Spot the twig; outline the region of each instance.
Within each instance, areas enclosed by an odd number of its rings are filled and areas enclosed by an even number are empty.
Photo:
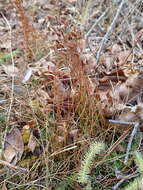
[[[115,143],[111,146],[106,154],[106,157],[111,154],[111,153],[120,143],[124,141],[124,139],[128,136],[129,130],[129,129],[125,131],[118,139]]]
[[[133,122],[129,122],[116,120],[108,120],[110,123],[124,125],[133,125],[133,126],[137,123]]]
[[[137,131],[137,130],[139,127],[140,126],[139,123],[137,123],[134,125],[134,129],[132,131],[128,144],[126,153],[124,163],[127,163],[129,155],[129,150],[130,152],[132,142],[135,135]]]
[[[120,4],[116,14],[110,26],[109,27],[108,31],[107,32],[101,42],[101,44],[97,53],[96,60],[97,58],[97,63],[98,63],[101,52],[104,45],[108,39],[108,38],[110,34],[113,30],[118,17],[125,2],[125,0],[122,0],[122,2]]]
[[[74,146],[70,147],[66,149],[52,153],[49,157],[51,157],[62,153],[73,149],[77,148],[77,146]]]
[[[131,134],[127,147],[127,149],[124,162],[126,164],[128,160],[129,155],[129,151],[130,151],[133,139],[140,125],[139,123],[133,122],[129,122],[114,120],[109,120],[110,123],[118,124],[125,125],[133,125],[134,127]]]
[[[93,30],[94,29],[97,24],[98,26],[98,24],[103,18],[107,13],[109,10],[109,8],[107,8],[103,13],[96,21],[91,27],[85,35],[85,38],[87,38]]]
[[[120,180],[117,184],[112,187],[112,190],[118,190],[119,186],[125,181],[132,178],[136,177],[140,174],[138,173],[135,172],[135,173],[127,175],[128,176],[124,176],[124,178]]]
[[[14,98],[14,75],[12,75],[12,80],[11,84],[12,88],[11,86],[11,92],[10,103],[8,111],[7,121],[5,132],[6,130],[4,137],[4,141],[5,143],[6,134],[9,123],[10,116],[13,102]],[[14,59],[14,58],[12,50],[12,30],[9,22],[2,12],[0,12],[0,13],[2,16],[7,25],[8,25],[10,38],[11,38],[10,43],[10,52],[11,58],[13,69],[13,71],[15,66]]]
[[[24,168],[23,168],[13,165],[8,162],[1,160],[0,161],[0,165],[3,165],[11,168],[14,169],[23,170],[21,171],[27,172],[29,170]]]
[[[135,11],[142,16],[143,16],[143,13],[140,11],[142,10],[140,10],[136,7],[138,3],[141,2],[141,0],[139,0],[139,2],[138,1],[138,0],[133,4],[133,3],[128,0],[126,0],[126,1],[130,8],[130,10],[128,14],[134,13],[132,12]]]

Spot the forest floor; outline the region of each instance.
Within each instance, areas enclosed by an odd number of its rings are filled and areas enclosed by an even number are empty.
[[[125,189],[137,177],[143,175],[139,164],[135,165],[136,152],[143,153],[143,123],[143,9],[143,4],[142,0],[59,0],[0,0],[0,7],[0,189],[5,190],[84,190],[114,190]],[[140,182],[137,188],[141,188]]]

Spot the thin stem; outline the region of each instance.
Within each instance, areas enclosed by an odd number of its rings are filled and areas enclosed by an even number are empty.
[[[85,38],[87,38],[91,33],[95,27],[95,26],[99,24],[99,23],[107,13],[109,10],[109,8],[107,8],[103,13],[96,21],[91,27],[85,35]]]
[[[97,63],[98,63],[100,55],[101,55],[101,50],[102,52],[103,47],[107,41],[111,32],[113,31],[114,27],[118,17],[120,14],[123,6],[125,2],[125,0],[122,0],[122,2],[120,4],[116,14],[110,26],[109,27],[108,31],[107,32],[101,42],[101,44],[97,53],[96,60],[97,58]]]

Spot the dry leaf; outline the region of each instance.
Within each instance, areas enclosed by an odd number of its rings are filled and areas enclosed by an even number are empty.
[[[55,64],[49,61],[45,61],[47,60],[44,58],[40,59],[38,62],[34,63],[36,64],[36,69],[39,74],[41,73],[50,72],[54,72],[52,73],[56,72],[57,69]]]
[[[29,80],[31,77],[34,71],[33,69],[28,69],[26,72],[26,73],[22,81],[22,83],[26,83],[28,80],[29,82]]]
[[[125,108],[120,115],[118,119],[122,121],[129,122],[133,122],[137,121],[137,117],[135,113],[130,109],[132,108]]]
[[[16,152],[14,148],[10,145],[6,145],[6,147],[4,153],[5,160],[9,163],[12,163],[15,158],[16,160]]]
[[[118,87],[117,89],[116,87],[116,91],[118,91],[119,95],[122,100],[126,100],[130,97],[129,96],[132,92],[133,91],[132,88],[129,87],[124,83],[119,86]]]
[[[57,103],[61,102],[68,97],[68,91],[65,87],[64,89],[64,85],[59,79],[55,79],[57,80],[54,80],[53,90],[52,88],[54,96],[54,102]]]
[[[3,69],[8,76],[11,77],[18,77],[19,76],[19,72],[18,68],[12,65],[7,65],[9,66],[2,65],[3,67]]]
[[[33,129],[34,129],[36,125],[36,121],[35,120],[31,120],[27,122],[30,128]]]
[[[16,128],[13,128],[10,132],[6,134],[6,136],[4,144],[4,152],[3,154],[6,161],[14,165],[20,160],[24,150],[24,145],[21,134],[18,128],[14,127]]]
[[[66,0],[67,2],[72,3],[77,2],[77,0]]]
[[[118,151],[120,153],[124,153],[125,151],[125,147],[123,145],[119,144],[118,146],[117,144],[116,151]]]
[[[0,190],[8,190],[5,183],[2,185],[2,189]]]
[[[142,87],[143,79],[141,75],[141,74],[136,73],[136,74],[129,76],[125,83],[121,84],[119,88],[118,87],[119,94],[122,100],[123,99],[127,101],[129,100],[131,103],[131,101],[133,102],[138,99],[139,95],[141,94],[143,89]]]
[[[118,55],[116,54],[121,52],[121,50],[122,50],[120,45],[116,44],[114,44],[111,49],[111,53],[114,55]]]
[[[126,63],[127,61],[131,61],[132,57],[132,55],[130,51],[126,50],[127,51],[123,51],[118,54],[118,61],[119,59],[118,65],[122,65]]]
[[[36,147],[37,143],[36,138],[33,134],[32,131],[29,138],[28,147],[31,151],[33,153]]]
[[[92,81],[89,77],[88,82],[88,91],[90,95],[94,95],[94,92],[97,85],[96,84],[92,82]]]
[[[114,59],[110,56],[106,56],[102,57],[104,58],[103,62],[106,68],[106,73],[108,74],[112,71],[110,71],[113,65],[113,63]]]
[[[69,136],[73,141],[74,143],[77,139],[79,130],[78,129],[74,129],[69,132]]]
[[[143,119],[143,104],[141,103],[139,103],[139,104],[135,106],[132,108],[132,112],[134,112],[138,118],[142,121]]]
[[[63,143],[65,140],[66,139],[62,136],[58,136],[58,141],[59,143]]]

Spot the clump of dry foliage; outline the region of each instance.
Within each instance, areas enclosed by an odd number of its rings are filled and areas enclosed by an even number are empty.
[[[142,151],[143,90],[143,72],[142,68],[143,60],[143,27],[142,16],[143,4],[141,0],[132,1],[118,0],[87,1],[83,0],[63,0],[55,1],[7,0],[0,3],[0,130],[1,134],[0,169],[0,184],[2,189],[26,189],[30,190],[49,189],[63,190],[90,189],[115,189],[123,188],[130,179],[138,175],[132,156],[135,150]],[[89,145],[96,141],[105,142],[107,150],[95,157],[96,151],[93,146],[87,151]],[[82,163],[88,171],[89,185],[86,175],[86,184],[80,182],[78,176]]]

